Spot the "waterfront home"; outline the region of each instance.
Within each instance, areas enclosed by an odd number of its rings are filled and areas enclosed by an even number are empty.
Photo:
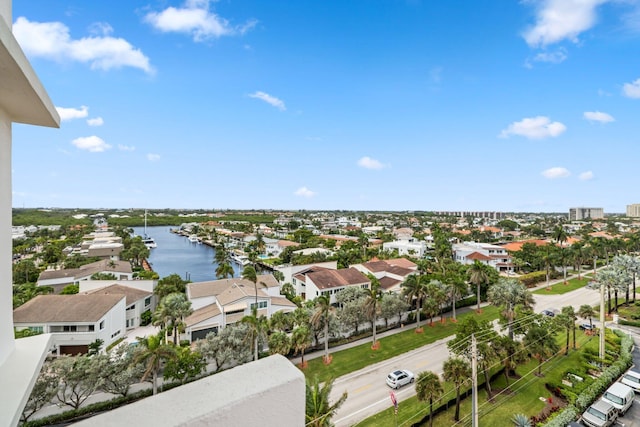
[[[103,349],[123,336],[125,329],[126,296],[122,294],[76,294],[72,295],[38,295],[13,311],[14,326],[16,330],[30,329],[35,332],[53,335],[52,350],[56,355],[88,353],[88,345],[99,339],[103,341]]]
[[[305,270],[301,271],[294,275],[294,288],[301,288],[305,290],[300,295],[305,299],[312,300],[321,295],[329,296],[331,304],[336,304],[335,294],[348,287],[357,286],[365,289],[369,289],[371,285],[370,279],[356,268],[350,268],[334,270],[315,265]]]
[[[301,271],[306,270],[313,266],[317,266],[330,269],[337,269],[337,261],[329,261],[312,264],[294,265],[290,264],[276,266],[275,269],[283,274],[283,279],[280,283],[290,283],[293,285],[296,295],[300,295],[304,298],[304,294],[306,293],[306,289],[303,284],[300,284],[295,281],[294,276]]]
[[[146,312],[153,313],[156,306],[157,296],[151,292],[133,287],[115,284],[89,290],[82,293],[97,295],[124,295],[126,300],[125,325],[125,329],[132,329],[141,326],[142,320],[142,314]],[[102,282],[111,283],[107,281],[100,281]],[[136,281],[130,281],[133,283]]]

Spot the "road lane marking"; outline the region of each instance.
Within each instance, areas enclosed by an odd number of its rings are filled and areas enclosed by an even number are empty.
[[[372,384],[368,384],[354,390],[353,392],[355,393],[359,393],[368,389],[372,387]]]

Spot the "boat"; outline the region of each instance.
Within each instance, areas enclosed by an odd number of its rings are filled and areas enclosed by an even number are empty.
[[[236,252],[232,252],[230,255],[230,259],[237,264],[243,267],[249,265],[251,262],[247,256]]]
[[[157,247],[157,245],[154,239],[147,234],[147,210],[145,210],[144,223],[144,235],[142,238],[143,242],[148,249],[152,249]]]
[[[193,234],[188,237],[189,242],[194,243],[200,243],[199,239],[198,239],[197,235]]]

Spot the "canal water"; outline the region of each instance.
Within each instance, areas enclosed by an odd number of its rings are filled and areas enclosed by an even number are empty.
[[[188,238],[171,232],[170,229],[178,227],[158,226],[153,227],[147,227],[147,234],[155,240],[157,247],[150,250],[150,256],[148,260],[154,271],[158,273],[159,277],[163,278],[172,274],[177,274],[184,279],[194,282],[216,280],[215,272],[217,265],[214,260],[215,250],[208,245],[189,242]],[[144,236],[144,227],[133,227],[134,235]],[[239,266],[233,262],[234,277],[238,277],[241,273]]]

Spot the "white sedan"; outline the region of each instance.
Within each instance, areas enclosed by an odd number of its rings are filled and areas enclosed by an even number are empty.
[[[414,375],[411,371],[405,370],[397,370],[392,372],[387,376],[386,381],[387,385],[393,389],[397,389],[407,384],[413,383],[415,379]]]

